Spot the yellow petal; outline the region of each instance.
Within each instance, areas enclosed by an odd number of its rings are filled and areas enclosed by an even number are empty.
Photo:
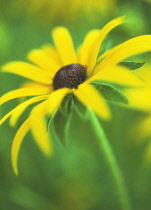
[[[151,81],[151,66],[149,65],[144,64],[146,65],[144,66],[143,67],[138,69],[134,71],[133,70],[133,74],[140,78],[142,78],[142,80],[147,84],[145,85],[150,85]]]
[[[11,153],[12,167],[16,175],[18,175],[18,169],[17,165],[19,150],[24,137],[29,130],[31,126],[30,123],[30,119],[28,118],[22,125],[17,132],[14,138],[12,146]]]
[[[44,45],[42,48],[43,51],[50,57],[54,60],[56,60],[54,61],[60,65],[58,66],[62,66],[62,65],[59,55],[57,51],[53,46],[49,45]]]
[[[43,69],[47,71],[48,75],[50,75],[51,78],[53,78],[55,74],[61,67],[59,64],[59,62],[58,64],[54,58],[53,60],[53,57],[47,55],[49,54],[46,54],[44,50],[36,49],[34,50],[32,50],[28,55],[28,59]]]
[[[86,65],[88,66],[89,59],[90,53],[90,51],[93,45],[94,40],[95,40],[98,35],[100,31],[101,30],[91,30],[86,36],[83,43],[80,48],[78,53],[79,61],[80,64]]]
[[[65,88],[61,88],[63,89],[59,89],[55,91],[51,94],[50,95],[48,99],[47,98],[47,103],[49,114],[51,114],[58,108],[62,101],[64,97],[68,94],[73,92],[73,90],[71,89]]]
[[[124,17],[119,17],[111,21],[103,27],[98,36],[95,40],[91,48],[89,55],[88,72],[88,74],[92,71],[95,65],[99,50],[102,43],[108,33],[117,26],[123,23],[124,21]]]
[[[43,89],[44,88],[50,90],[51,93],[53,90],[52,84],[48,85],[47,85],[40,83],[29,81],[28,82],[24,82],[21,86],[21,88],[39,88]]]
[[[72,39],[69,32],[66,28],[62,27],[59,27],[55,28],[52,32],[53,40],[57,49],[58,52],[62,61],[62,64],[63,66],[68,64],[77,63],[77,60],[73,44]]]
[[[143,82],[138,77],[134,75],[132,71],[130,71],[123,67],[117,66],[111,67],[113,68],[108,67],[105,69],[103,69],[95,74],[94,76],[89,79],[89,81],[99,80],[102,81],[110,82],[125,86],[142,86],[143,84]]]
[[[151,116],[148,116],[150,117],[146,117],[143,121],[142,119],[141,122],[135,124],[135,132],[136,130],[135,134],[136,138],[137,137],[137,141],[138,143],[138,139],[142,138],[140,139],[143,140],[151,136]],[[138,134],[138,136],[137,136],[136,135]]]
[[[151,101],[150,97],[151,93],[151,87],[147,86],[147,87],[138,88],[134,89],[128,89],[124,90],[124,93],[128,99],[129,103],[130,106],[135,108],[136,110],[136,108],[143,111],[150,112],[151,112]]]
[[[44,87],[42,88],[23,88],[11,91],[7,93],[0,98],[0,105],[1,105],[10,100],[21,97],[27,96],[42,95],[49,94],[50,92],[48,88],[44,88]]]
[[[45,101],[41,103],[34,108],[33,109],[30,116],[31,118],[31,127],[35,142],[36,142],[39,147],[45,155],[50,156],[52,153],[52,144],[51,139],[48,133],[47,127],[44,119],[44,115],[48,114],[47,113],[47,106],[46,101]]]
[[[100,62],[98,66],[96,67],[96,71],[108,67],[106,66],[110,66],[110,67],[120,62],[129,57],[137,54],[146,52],[151,51],[151,35],[143,35],[129,40],[117,46],[112,49],[107,53],[105,54],[107,55],[104,59],[104,60]]]
[[[46,99],[47,96],[37,96],[39,97],[35,97],[28,100],[22,103],[13,109],[4,116],[0,121],[0,125],[9,117],[11,116],[10,121],[11,126],[15,126],[16,123],[18,119],[27,107],[33,103]]]
[[[51,143],[50,138],[48,135],[47,129],[43,116],[49,113],[49,115],[53,114],[59,106],[61,104],[62,100],[67,94],[72,92],[72,90],[65,88],[57,90],[50,94],[49,98],[45,101],[38,105],[33,109],[31,113],[31,117],[32,131],[35,138],[35,140],[38,145],[46,155],[50,155],[52,152],[52,147]]]
[[[45,72],[40,68],[31,64],[25,62],[17,61],[13,61],[15,62],[10,62],[2,66],[2,71],[12,73],[25,77],[34,81],[39,82],[44,84],[48,84],[48,85],[52,82],[52,78]]]
[[[15,126],[19,118],[26,108],[30,105],[36,102],[38,102],[47,98],[49,96],[47,95],[43,96],[40,96],[32,98],[24,102],[19,105],[14,109],[12,114],[10,118],[10,124],[13,128]]]
[[[98,115],[102,118],[106,119],[106,120],[110,119],[111,116],[110,111],[108,106],[103,98],[103,96],[91,85],[85,82],[85,83],[82,84],[78,86],[78,88],[74,93],[77,98],[87,107],[91,109]]]

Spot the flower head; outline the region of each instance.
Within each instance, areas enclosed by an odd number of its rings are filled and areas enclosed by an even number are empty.
[[[115,83],[121,85],[134,87],[141,84],[140,80],[133,74],[122,66],[116,65],[126,58],[133,55],[151,50],[151,36],[147,35],[134,38],[115,47],[99,57],[99,50],[102,43],[107,34],[114,28],[124,22],[124,17],[120,17],[111,21],[100,30],[91,30],[86,36],[81,46],[75,51],[71,37],[68,30],[63,27],[57,27],[52,31],[52,35],[55,47],[51,46],[45,46],[41,49],[32,50],[28,55],[28,59],[34,64],[18,61],[8,63],[2,66],[2,71],[17,74],[26,78],[32,80],[24,84],[22,88],[8,92],[0,98],[0,103],[1,105],[10,100],[21,97],[33,96],[29,99],[24,101],[4,116],[0,121],[1,125],[9,116],[11,125],[14,126],[21,115],[26,108],[33,103],[38,102],[31,111],[30,115],[27,119],[21,126],[15,136],[12,147],[12,162],[13,168],[16,174],[18,173],[17,165],[18,153],[23,139],[27,132],[31,129],[37,144],[46,155],[50,155],[52,152],[51,138],[47,132],[44,115],[52,116],[56,112],[66,95],[71,94],[75,96],[83,105],[92,110],[100,117],[106,120],[110,119],[111,115],[108,105],[104,98],[95,88],[93,84],[96,81],[100,83],[107,82]]]

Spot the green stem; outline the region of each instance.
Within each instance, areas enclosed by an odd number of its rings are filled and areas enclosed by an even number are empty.
[[[96,132],[96,134],[100,141],[99,142],[104,156],[106,160],[115,184],[117,194],[121,208],[121,210],[131,210],[131,207],[127,191],[125,187],[125,183],[120,169],[117,162],[116,158],[114,155],[111,147],[101,126],[99,121],[95,114],[92,112],[91,111],[92,117],[93,126]]]

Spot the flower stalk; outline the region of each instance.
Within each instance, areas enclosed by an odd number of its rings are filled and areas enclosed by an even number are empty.
[[[118,164],[115,156],[109,143],[107,138],[99,121],[95,114],[92,112],[91,111],[92,121],[93,127],[99,140],[99,144],[105,159],[107,163],[115,185],[118,198],[120,206],[121,206],[120,210],[132,210],[130,203],[129,197],[127,192],[125,184],[122,173]]]

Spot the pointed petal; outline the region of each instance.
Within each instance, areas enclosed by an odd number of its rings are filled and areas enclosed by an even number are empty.
[[[48,96],[37,96],[39,97],[35,97],[28,100],[22,103],[13,109],[4,116],[0,121],[0,125],[2,125],[2,122],[3,124],[5,120],[7,120],[11,115],[10,122],[11,126],[14,126],[16,123],[18,119],[27,107],[33,103],[37,102],[41,100],[43,100]]]
[[[12,73],[25,77],[34,81],[49,85],[51,83],[52,79],[49,75],[40,68],[31,64],[25,62],[17,61],[13,61],[15,62],[10,62],[2,66],[2,71]]]
[[[42,87],[44,88],[23,88],[11,91],[7,93],[0,98],[0,105],[1,105],[10,100],[21,97],[27,96],[42,95],[49,94],[50,92],[50,91],[47,86],[47,88]]]
[[[75,90],[74,94],[81,102],[82,103],[87,107],[93,110],[98,115],[102,118],[106,119],[106,120],[110,119],[111,115],[110,111],[108,106],[103,98],[103,96],[99,93],[98,92],[93,86],[85,82],[81,85],[79,85],[77,90]]]
[[[13,113],[11,115],[10,120],[10,124],[13,128],[15,126],[18,120],[21,115],[25,110],[28,106],[34,103],[38,102],[47,98],[49,96],[47,95],[43,96],[40,96],[32,98],[24,102],[19,105],[13,110],[12,109]]]
[[[103,61],[100,62],[96,68],[96,71],[107,67],[108,66],[112,66],[119,63],[120,62],[129,57],[137,54],[146,52],[151,51],[151,35],[145,35],[141,36],[138,37],[134,38],[133,38],[121,44],[116,47],[115,47],[106,53],[105,56],[106,56]]]
[[[46,155],[51,155],[52,151],[52,147],[50,139],[50,135],[49,137],[48,135],[44,119],[43,118],[48,112],[50,116],[59,106],[62,101],[62,100],[67,94],[71,92],[71,90],[66,88],[65,88],[54,91],[52,94],[51,93],[48,99],[35,107],[32,111],[31,113],[31,117],[32,131],[35,138],[35,140],[37,144]]]
[[[28,58],[29,60],[37,65],[43,69],[46,70],[46,71],[51,78],[53,78],[57,70],[59,70],[61,67],[58,62],[46,53],[45,52],[44,50],[39,49],[35,49],[33,50],[28,54]]]
[[[50,136],[48,134],[46,124],[44,119],[44,115],[48,114],[47,113],[47,106],[46,101],[45,101],[41,103],[34,108],[33,109],[30,116],[31,120],[31,127],[34,138],[36,143],[45,155],[50,156],[52,153],[52,144]]]
[[[117,26],[123,23],[124,21],[124,17],[119,17],[111,21],[103,27],[101,31],[100,32],[100,33],[94,42],[91,48],[89,55],[88,74],[93,70],[93,69],[95,65],[97,58],[100,47],[107,34],[113,29]]]
[[[29,130],[30,128],[31,127],[29,117],[22,125],[17,132],[14,138],[12,146],[11,153],[12,167],[16,175],[18,175],[18,168],[17,166],[18,156],[21,145],[22,142],[24,137]]]
[[[62,60],[62,64],[63,66],[68,64],[77,63],[77,60],[73,44],[72,39],[69,32],[66,28],[62,27],[59,27],[55,28],[52,32],[53,40],[57,49],[57,50],[59,53],[61,60]]]
[[[92,50],[93,43],[96,38],[98,35],[100,31],[101,30],[91,30],[86,36],[83,43],[80,48],[78,53],[79,61],[80,64],[86,65],[88,66],[89,59],[90,53],[91,48]]]
[[[117,66],[115,66],[111,68],[109,67],[98,72],[92,77],[87,81],[91,81],[98,80],[102,81],[114,83],[125,86],[142,86],[143,84],[143,83],[138,77],[134,75],[132,71],[130,71],[123,67]]]

